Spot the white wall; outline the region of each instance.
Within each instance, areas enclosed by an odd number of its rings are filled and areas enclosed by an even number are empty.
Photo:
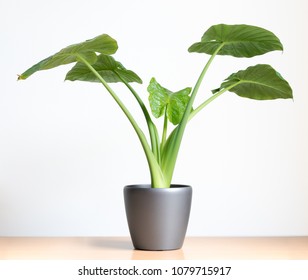
[[[213,65],[200,96],[207,94],[231,73],[258,63],[271,63],[293,86],[294,100],[259,102],[240,98],[230,93],[223,95],[191,122],[184,140],[173,182],[188,183],[194,187],[193,207],[188,234],[225,236],[308,235],[308,121],[307,67],[308,63],[307,42],[307,1],[256,1],[238,0],[204,1],[200,0],[180,1],[157,0],[153,1],[58,0],[48,1],[31,0],[25,1],[11,0],[0,2],[1,58],[0,108],[0,236],[27,236],[52,235],[95,236],[128,235],[123,204],[122,189],[125,184],[150,182],[144,155],[131,127],[112,100],[99,84],[63,82],[65,74],[70,66],[39,73],[25,81],[16,83],[16,76],[34,63],[68,45],[106,33],[117,39],[120,47],[115,57],[127,67],[137,72],[144,79],[144,85],[135,87],[147,99],[146,87],[152,75],[165,86],[175,90],[188,86],[193,86],[206,59],[205,55],[189,54],[186,50],[193,43],[199,40],[207,28],[218,23],[243,23],[261,26],[274,32],[283,42],[285,49],[283,53],[275,52],[251,59],[239,59],[219,56]],[[120,94],[141,121],[136,105],[122,86],[116,86]]]

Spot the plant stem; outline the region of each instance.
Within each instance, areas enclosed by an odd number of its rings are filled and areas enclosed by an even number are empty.
[[[189,119],[194,101],[204,77],[209,67],[217,54],[224,45],[223,42],[216,50],[210,58],[203,69],[199,77],[193,90],[185,111],[181,121],[173,134],[167,149],[166,150],[166,154],[163,155],[162,160],[162,169],[165,175],[165,179],[169,185],[171,182],[178,154],[183,136],[187,123]]]
[[[148,162],[151,175],[151,181],[152,187],[157,187],[161,188],[166,187],[166,183],[160,167],[154,156],[154,155],[148,143],[144,134],[129,111],[116,94],[110,87],[108,84],[87,60],[82,57],[83,56],[78,55],[78,57],[92,72],[99,80],[111,95],[116,102],[120,107],[130,122],[134,129],[140,141],[145,153]]]
[[[161,150],[160,148],[161,153],[162,153],[164,146],[166,142],[167,136],[168,123],[167,112],[168,104],[165,109],[164,120],[163,130],[161,144]]]
[[[235,86],[241,83],[241,81],[238,82],[228,87],[223,89],[212,96],[199,105],[199,106],[190,113],[188,120],[190,120],[205,107],[221,95],[225,92],[229,90]]]
[[[160,146],[159,142],[160,142],[157,129],[151,118],[149,113],[145,105],[140,97],[137,92],[133,89],[131,85],[127,82],[116,72],[115,71],[116,74],[119,78],[126,86],[134,96],[136,99],[142,110],[147,123],[148,128],[149,132],[152,150],[155,157],[159,164],[160,160],[160,155],[159,146]]]

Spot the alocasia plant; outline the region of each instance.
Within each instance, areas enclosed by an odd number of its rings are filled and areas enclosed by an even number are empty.
[[[196,107],[194,101],[206,72],[213,61],[216,55],[227,55],[235,57],[251,57],[277,50],[283,51],[283,47],[279,39],[271,32],[260,27],[245,25],[233,25],[219,24],[211,27],[205,32],[200,41],[192,45],[187,51],[191,52],[204,53],[210,55],[209,59],[202,71],[194,87],[189,87],[173,92],[165,88],[152,78],[148,87],[150,107],[155,118],[164,117],[163,131],[160,135],[142,99],[131,85],[132,82],[142,83],[141,78],[132,71],[128,70],[111,56],[118,50],[117,42],[109,36],[104,34],[81,43],[68,46],[57,53],[37,63],[20,75],[18,79],[23,80],[40,70],[45,70],[71,63],[76,63],[66,76],[66,80],[75,81],[100,82],[111,95],[129,120],[138,136],[146,156],[151,176],[151,184],[153,188],[166,188],[170,187],[175,166],[182,139],[187,123],[208,104],[227,91],[233,92],[239,96],[259,100],[269,100],[281,98],[285,99],[293,97],[291,88],[287,81],[275,70],[270,65],[258,64],[232,74],[223,81],[219,88],[212,90],[211,96]],[[133,116],[109,84],[118,82],[124,83],[128,89],[132,93],[143,112],[148,128],[150,143]],[[168,122],[172,122],[172,128],[168,127]]]

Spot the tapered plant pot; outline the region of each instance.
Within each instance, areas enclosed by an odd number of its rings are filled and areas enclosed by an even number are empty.
[[[132,185],[124,187],[124,197],[127,220],[132,241],[135,249],[146,250],[173,250],[182,248],[185,237],[188,224],[191,206],[192,192],[192,187],[185,185],[173,185],[169,188],[153,188],[149,185]]]

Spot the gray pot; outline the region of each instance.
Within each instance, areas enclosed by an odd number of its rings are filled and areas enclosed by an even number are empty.
[[[124,187],[124,197],[127,219],[131,237],[135,249],[148,250],[173,250],[181,248],[183,244],[187,228],[191,206],[192,188],[186,185],[173,185],[169,188],[153,188],[149,185],[131,185]]]

